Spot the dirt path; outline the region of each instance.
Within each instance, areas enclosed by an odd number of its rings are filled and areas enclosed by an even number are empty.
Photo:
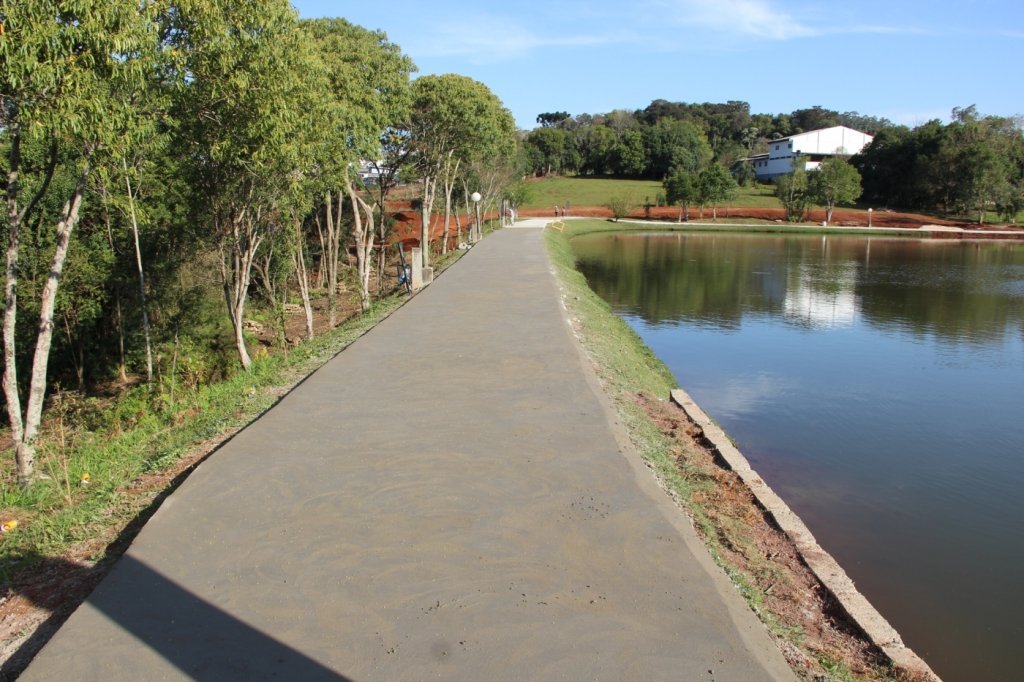
[[[792,673],[765,631],[703,549],[689,525],[622,438],[566,323],[538,230],[508,230],[488,238],[423,293],[303,383],[281,403],[214,454],[165,502],[117,566],[32,663],[22,679],[307,678],[340,679],[650,679],[729,680],[792,679]]]

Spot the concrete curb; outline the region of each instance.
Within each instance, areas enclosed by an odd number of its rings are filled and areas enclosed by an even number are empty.
[[[671,399],[697,424],[703,429],[705,435],[728,465],[752,492],[759,503],[793,542],[807,565],[853,621],[865,634],[898,668],[921,675],[936,682],[942,682],[926,662],[904,644],[899,634],[856,588],[853,582],[833,557],[820,547],[809,530],[802,521],[788,506],[757,474],[743,455],[732,443],[724,431],[714,423],[693,399],[682,388],[671,391]]]

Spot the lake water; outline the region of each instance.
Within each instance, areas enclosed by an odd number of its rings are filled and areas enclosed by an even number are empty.
[[[753,466],[806,522],[821,544],[842,564],[862,592],[945,680],[1020,680],[1024,619],[1024,245],[1013,243],[694,233],[581,237],[572,242],[583,272],[596,292],[614,307],[674,373],[679,382],[735,439]]]

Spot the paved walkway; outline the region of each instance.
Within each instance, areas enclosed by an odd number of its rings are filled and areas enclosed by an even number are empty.
[[[699,544],[689,526],[622,438],[568,329],[538,229],[520,229],[491,235],[423,292],[294,390],[281,403],[215,453],[166,501],[115,568],[28,668],[23,680],[206,679],[717,680],[792,679],[791,673],[763,629]]]

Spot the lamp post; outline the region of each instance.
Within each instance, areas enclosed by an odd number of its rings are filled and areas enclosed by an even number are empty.
[[[474,203],[475,211],[474,235],[471,241],[475,243],[482,238],[482,234],[480,220],[480,212],[479,203],[482,197],[482,195],[478,192],[473,192],[470,197]]]
[[[867,209],[868,215],[868,228],[872,227],[872,215],[873,211],[871,207]]]

